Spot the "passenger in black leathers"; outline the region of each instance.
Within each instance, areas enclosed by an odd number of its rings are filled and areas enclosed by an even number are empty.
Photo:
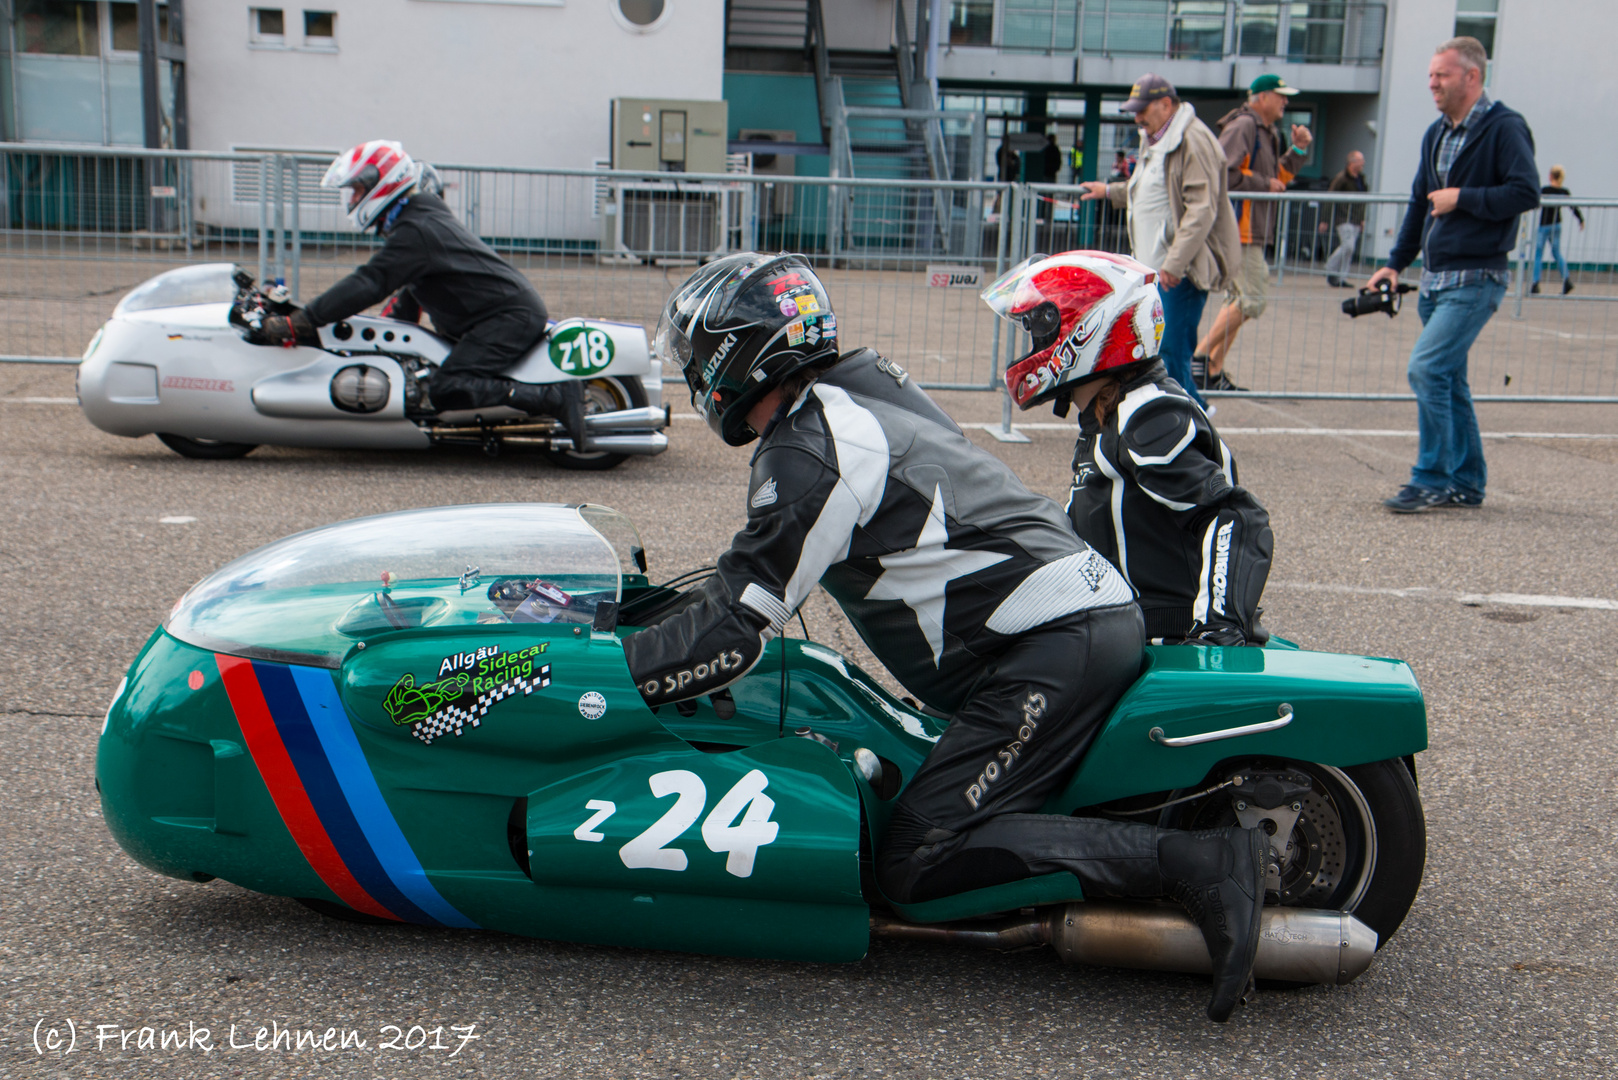
[[[802,257],[745,253],[709,264],[672,296],[658,334],[658,356],[683,368],[698,412],[733,446],[759,439],[748,487],[748,522],[686,605],[624,640],[625,658],[645,700],[653,707],[717,691],[749,671],[817,584],[833,596],[872,651],[907,689],[950,721],[945,732],[900,794],[876,858],[876,882],[891,901],[903,905],[1042,875],[1069,873],[1088,897],[1176,897],[1194,915],[1208,942],[1216,976],[1209,1016],[1225,1021],[1247,988],[1256,947],[1268,844],[1255,830],[1172,831],[1141,824],[1038,813],[1048,797],[1067,779],[1110,709],[1139,674],[1143,637],[1140,613],[1123,578],[1104,558],[1075,537],[1055,503],[1029,492],[1003,462],[975,445],[902,369],[867,349],[837,355],[835,317],[824,288]]]
[[[510,402],[513,391],[539,390],[501,376],[545,336],[548,320],[545,304],[527,279],[457,221],[445,203],[435,195],[416,192],[395,203],[377,222],[384,244],[369,261],[308,304],[303,313],[317,327],[347,318],[404,291],[392,314],[407,320],[425,310],[437,331],[455,343],[433,380],[430,389],[434,405],[440,410],[481,408]]]
[[[1160,642],[1198,641],[1221,645],[1264,644],[1269,635],[1259,622],[1259,604],[1271,564],[1273,539],[1266,510],[1238,481],[1236,462],[1207,415],[1170,376],[1159,361],[1143,361],[1098,379],[1094,398],[1082,411],[1073,465],[1074,475],[1067,510],[1076,533],[1120,568],[1138,593],[1148,639]]]
[[[352,189],[351,213],[359,224],[371,223],[384,243],[369,261],[286,319],[269,319],[264,330],[272,342],[309,339],[315,328],[340,321],[392,297],[386,314],[414,322],[426,311],[436,332],[452,341],[452,348],[429,383],[433,411],[468,410],[503,405],[528,413],[562,417],[578,449],[585,449],[581,390],[576,381],[537,385],[507,379],[504,373],[543,339],[549,326],[546,306],[529,280],[459,222],[428,182],[437,175],[410,160],[397,145],[372,142],[338,156],[325,182]],[[388,176],[367,165],[380,157]],[[389,179],[401,177],[396,192],[389,192]]]

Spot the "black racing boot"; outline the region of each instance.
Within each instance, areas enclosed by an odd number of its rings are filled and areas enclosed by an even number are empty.
[[[1206,1013],[1215,1022],[1225,1023],[1249,990],[1258,943],[1265,885],[1268,842],[1261,830],[1235,828],[1163,833],[1158,845],[1160,871],[1170,896],[1184,907],[1204,936],[1212,962],[1213,991]]]
[[[573,443],[574,449],[581,452],[588,452],[589,448],[584,418],[582,387],[578,381],[568,380],[563,382],[541,385],[514,383],[507,392],[505,403],[530,415],[548,415],[560,420]]]

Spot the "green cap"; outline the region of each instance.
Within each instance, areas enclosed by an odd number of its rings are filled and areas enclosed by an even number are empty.
[[[1250,95],[1255,95],[1268,91],[1273,91],[1286,96],[1291,96],[1299,93],[1298,89],[1288,86],[1279,75],[1271,73],[1262,75],[1253,80],[1249,88]]]

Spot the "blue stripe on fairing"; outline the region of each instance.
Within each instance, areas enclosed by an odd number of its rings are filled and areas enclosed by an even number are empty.
[[[476,929],[478,925],[454,908],[434,888],[387,805],[355,735],[330,673],[324,669],[294,666],[291,673],[318,738],[351,810],[391,882],[418,907],[444,925]]]
[[[349,805],[323,749],[288,665],[254,660],[253,665],[277,729],[314,808],[344,863],[369,894],[404,921],[437,925],[438,921],[410,901],[389,878]]]

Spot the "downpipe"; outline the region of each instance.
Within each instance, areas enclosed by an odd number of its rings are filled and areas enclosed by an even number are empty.
[[[997,921],[944,924],[914,924],[884,916],[871,917],[872,937],[938,942],[1008,950],[1049,943],[1064,962],[1092,965],[1203,974],[1211,973],[1211,962],[1202,935],[1190,918],[1176,907],[1145,904],[1086,902],[1050,907],[1026,916]],[[1265,907],[1254,971],[1257,978],[1289,982],[1342,985],[1352,981],[1368,968],[1377,950],[1377,934],[1350,913],[1291,907]]]

